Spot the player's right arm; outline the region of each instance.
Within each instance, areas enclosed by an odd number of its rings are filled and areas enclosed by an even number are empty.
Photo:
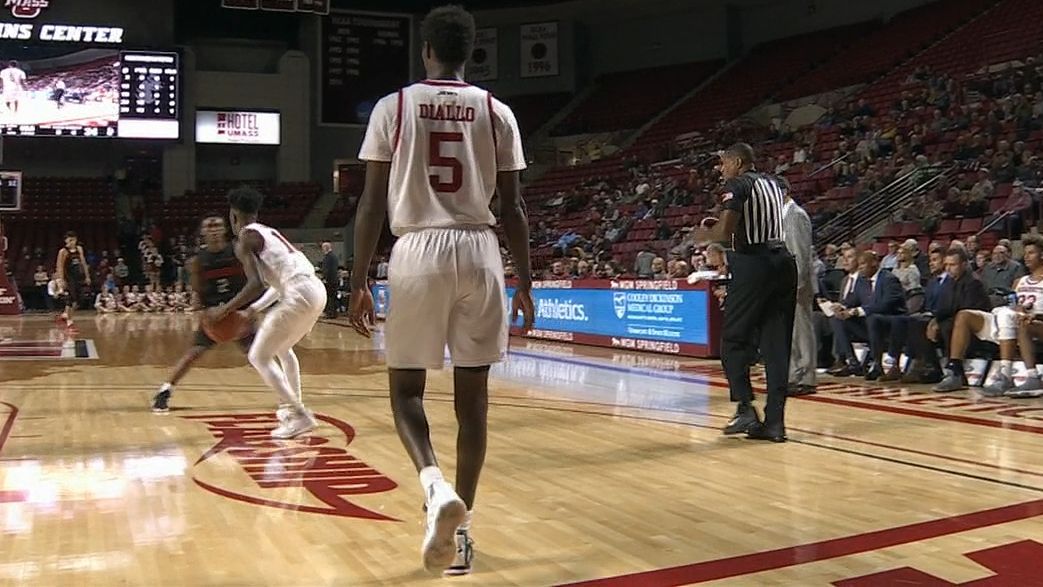
[[[526,166],[519,127],[512,110],[490,96],[492,122],[496,131],[497,189],[501,204],[501,220],[508,248],[516,268],[518,282],[511,309],[511,320],[513,324],[520,312],[524,317],[523,328],[528,331],[532,328],[535,316],[534,303],[531,292],[531,273],[528,220],[520,184],[520,173]]]
[[[263,237],[254,230],[243,230],[234,248],[236,256],[240,261],[247,279],[246,283],[233,299],[219,307],[208,310],[208,316],[209,320],[216,322],[258,297],[264,289],[264,285],[260,277],[256,264],[256,255],[262,251],[264,244]]]
[[[394,93],[380,100],[371,115],[364,141],[358,158],[366,162],[366,173],[364,189],[355,216],[354,245],[354,263],[351,274],[351,293],[348,317],[353,328],[362,335],[369,336],[371,327],[375,319],[374,304],[368,286],[369,268],[376,250],[387,212],[388,184],[393,153],[395,146],[393,137],[399,122],[396,114],[399,96]]]

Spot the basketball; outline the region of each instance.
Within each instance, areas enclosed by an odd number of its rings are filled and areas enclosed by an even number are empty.
[[[228,342],[240,339],[248,335],[252,329],[252,322],[247,319],[244,313],[237,311],[229,314],[222,319],[216,322],[211,322],[204,319],[202,323],[202,330],[213,340],[219,343]]]

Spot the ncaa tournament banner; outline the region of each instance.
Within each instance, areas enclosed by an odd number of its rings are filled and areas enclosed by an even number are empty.
[[[558,27],[558,22],[549,22],[547,23],[525,24],[520,26],[520,77],[525,78],[555,76],[559,74]]]
[[[498,79],[498,32],[496,28],[481,28],[476,30],[476,39],[471,59],[466,67],[466,76],[469,81],[489,81]]]
[[[719,357],[721,312],[706,283],[691,284],[675,280],[641,281],[622,280],[616,281],[543,281],[533,283],[533,295],[536,308],[535,324],[531,332],[522,332],[520,319],[510,327],[512,334],[526,337],[632,350],[700,357]],[[377,318],[384,318],[392,294],[384,281],[371,285]],[[515,291],[513,286],[507,285],[508,311]]]

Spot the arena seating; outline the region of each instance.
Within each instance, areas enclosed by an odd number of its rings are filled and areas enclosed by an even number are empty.
[[[793,80],[777,94],[777,100],[786,100],[812,95],[873,80],[930,45],[957,27],[996,3],[996,0],[957,0],[945,3],[945,9],[940,11],[937,4],[927,4],[899,14],[885,25],[871,32],[859,42],[841,51],[831,60],[821,66]]]
[[[825,60],[872,29],[873,24],[863,23],[770,42],[758,47],[715,80],[707,87],[679,105],[639,137],[633,148],[638,151],[667,142],[682,133],[709,128],[721,121],[730,120],[746,112],[766,99],[791,79]]]
[[[322,188],[319,184],[312,182],[284,183],[278,184],[262,181],[245,182],[241,181],[199,181],[198,190],[171,199],[164,203],[161,210],[156,216],[162,220],[165,229],[181,230],[185,227],[194,227],[202,215],[211,211],[224,213],[227,209],[227,194],[229,190],[242,185],[251,185],[266,195],[265,205],[262,212],[265,222],[277,227],[298,227],[320,197]]]
[[[594,80],[594,89],[551,133],[558,136],[638,128],[692,89],[698,86],[722,66],[722,61],[716,60],[605,74]]]
[[[515,96],[500,99],[506,104],[510,106],[516,117],[523,137],[528,137],[533,134],[556,113],[564,107],[572,98],[572,93],[551,93],[547,94],[538,94]]]

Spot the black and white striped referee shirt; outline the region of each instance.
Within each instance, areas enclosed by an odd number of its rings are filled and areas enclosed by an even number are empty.
[[[739,213],[741,218],[736,231],[735,247],[738,251],[745,245],[759,245],[782,242],[784,238],[783,218],[784,210],[784,196],[782,188],[773,177],[750,171],[728,181],[722,196],[723,208]]]

